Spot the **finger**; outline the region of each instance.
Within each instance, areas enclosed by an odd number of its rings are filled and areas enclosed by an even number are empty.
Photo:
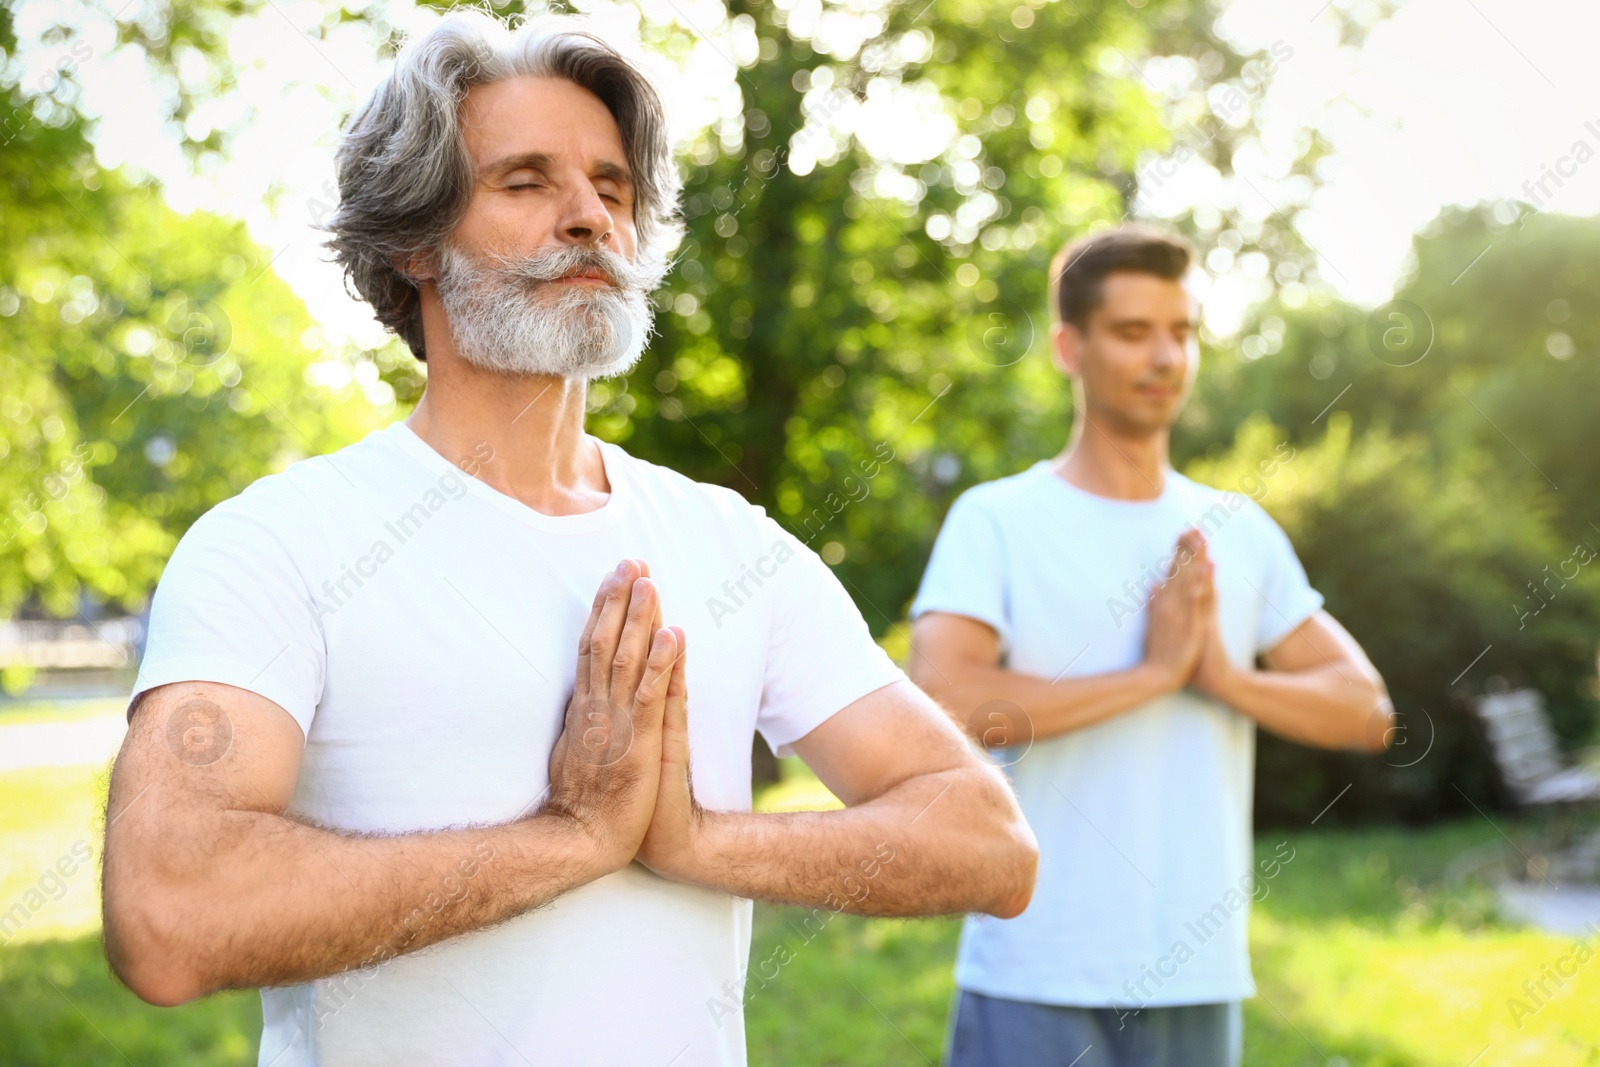
[[[651,623],[651,632],[662,628],[664,624],[663,609],[659,586],[656,586],[656,610]],[[640,566],[644,577],[650,577],[650,572],[648,562],[641,559],[636,561]]]
[[[656,595],[656,610],[651,625],[651,632],[661,629],[664,625],[662,601],[658,584],[655,589]],[[649,570],[647,561],[638,561],[643,569],[645,577],[649,577]]]
[[[577,666],[575,676],[575,693],[586,694],[590,687],[591,661],[593,657],[592,640],[610,589],[616,578],[616,571],[609,573],[601,580],[592,604],[590,613],[580,637],[578,648]]]
[[[670,628],[677,636],[678,653],[672,665],[663,712],[662,758],[664,763],[681,763],[687,766],[689,743],[687,716],[687,691],[686,674],[687,644],[686,635],[680,627]]]
[[[659,598],[653,582],[647,578],[639,577],[630,586],[630,597],[624,624],[611,667],[610,690],[613,701],[624,706],[638,685],[646,668],[654,633],[652,623],[656,615]]]
[[[1194,540],[1195,529],[1191,527],[1182,531],[1177,539],[1166,577],[1167,582],[1181,577],[1195,554],[1197,547]]]
[[[634,691],[633,706],[635,737],[643,731],[647,734],[658,728],[661,722],[666,696],[669,689],[674,664],[680,652],[673,628],[662,628],[655,632],[642,677]]]
[[[1184,549],[1180,557],[1180,569],[1187,581],[1194,583],[1201,581],[1209,562],[1208,550],[1203,535],[1197,530],[1191,529],[1185,534]]]
[[[590,655],[588,663],[589,691],[594,696],[609,697],[614,660],[623,631],[631,598],[631,587],[637,576],[636,564],[631,560],[624,560],[609,577],[603,588],[603,602],[590,639]]]
[[[662,612],[659,597],[659,586],[657,592],[657,609],[655,617],[652,623],[652,632],[662,627],[663,623]],[[637,558],[632,561],[639,567],[640,577],[651,578],[650,566],[646,560]]]

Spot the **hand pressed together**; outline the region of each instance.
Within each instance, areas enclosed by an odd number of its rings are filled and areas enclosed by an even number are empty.
[[[663,627],[659,592],[644,561],[625,560],[601,582],[579,644],[574,690],[566,708],[564,726],[552,751],[549,766],[550,793],[541,813],[567,816],[592,844],[595,865],[602,872],[616,871],[636,859],[665,876],[685,870],[695,848],[700,815],[690,787],[685,659],[687,638],[681,627]]]
[[[1203,533],[1191,527],[1180,534],[1169,571],[1150,598],[1144,662],[1160,670],[1172,690],[1188,686],[1221,698],[1235,670],[1228,658],[1222,639],[1214,580],[1214,565]]]
[[[657,797],[649,826],[635,858],[664,877],[686,876],[693,868],[701,842],[704,814],[693,796],[687,715],[686,638],[681,628],[672,627],[678,638],[680,652],[673,669],[667,693],[661,738]]]

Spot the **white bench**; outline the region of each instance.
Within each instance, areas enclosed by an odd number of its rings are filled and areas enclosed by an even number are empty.
[[[1519,806],[1546,805],[1600,800],[1600,775],[1585,767],[1570,764],[1561,751],[1546,714],[1543,694],[1534,689],[1522,689],[1484,695],[1473,704],[1484,725],[1503,780]]]

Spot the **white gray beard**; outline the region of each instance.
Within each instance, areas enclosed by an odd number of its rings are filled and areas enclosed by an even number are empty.
[[[652,331],[654,313],[647,295],[658,286],[666,270],[663,259],[642,252],[635,262],[604,249],[568,248],[515,259],[499,257],[501,265],[485,265],[455,248],[441,246],[437,288],[459,355],[477,367],[511,376],[549,375],[586,380],[624,374],[638,362]],[[574,282],[553,288],[547,280],[584,266],[599,266],[617,283],[606,287]]]

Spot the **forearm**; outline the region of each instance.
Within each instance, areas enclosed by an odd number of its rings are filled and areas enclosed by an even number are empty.
[[[105,869],[107,945],[119,972],[134,971],[141,996],[178,1003],[217,989],[286,984],[374,965],[441,940],[504,920],[552,899],[600,874],[587,838],[566,818],[544,814],[501,826],[387,837],[356,837],[309,826],[266,811],[227,811],[167,824],[161,848],[149,851],[121,841],[108,848]]]
[[[702,812],[696,846],[686,869],[669,873],[673,878],[764,901],[870,915],[920,915],[983,912],[1010,917],[1022,911],[1031,892],[1037,847],[1004,782],[990,768],[962,768],[910,778],[874,799],[839,811],[780,813]]]
[[[1284,671],[1245,669],[1231,671],[1223,689],[1214,695],[1234,709],[1256,720],[1260,725],[1290,740],[1323,748],[1380,751],[1387,747],[1392,706],[1382,682],[1334,665],[1302,671]]]
[[[1173,681],[1157,668],[1142,663],[1127,670],[1058,679],[1054,681],[996,666],[975,664],[947,665],[937,672],[930,666],[918,672],[917,682],[946,707],[970,736],[988,747],[1004,747],[1063,734],[1105,721],[1178,688]],[[1009,723],[1010,709],[1005,705],[1014,705],[1025,717],[1020,723]]]

